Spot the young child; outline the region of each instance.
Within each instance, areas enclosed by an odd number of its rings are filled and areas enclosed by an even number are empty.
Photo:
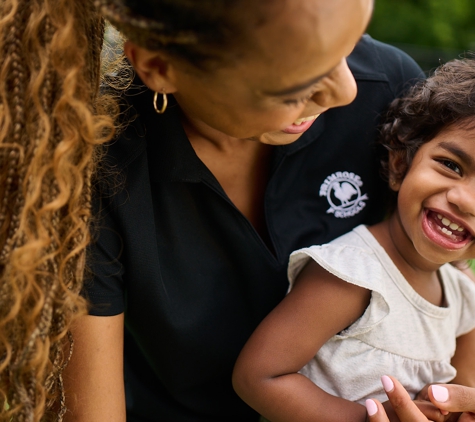
[[[429,383],[463,382],[463,372],[458,375],[454,366],[465,359],[472,359],[475,322],[475,283],[448,262],[475,258],[475,62],[468,60],[455,60],[442,66],[429,78],[418,85],[404,98],[395,101],[382,128],[382,142],[390,154],[385,165],[391,189],[397,193],[397,205],[390,218],[372,227],[361,226],[326,245],[309,247],[292,253],[288,271],[290,283],[289,294],[258,327],[240,354],[232,377],[235,390],[247,403],[271,421],[365,421],[366,413],[363,403],[368,398],[387,400],[379,378],[385,374],[394,375],[414,397]],[[447,417],[428,402],[420,401],[418,405],[429,420],[440,421]]]

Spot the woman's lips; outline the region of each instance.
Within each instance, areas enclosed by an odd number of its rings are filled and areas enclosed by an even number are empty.
[[[319,116],[320,114],[312,116],[311,116],[299,119],[296,121],[291,125],[284,129],[283,132],[290,134],[299,134],[305,132],[313,123]]]

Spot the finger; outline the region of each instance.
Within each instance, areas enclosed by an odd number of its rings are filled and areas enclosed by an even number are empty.
[[[434,422],[444,422],[450,419],[447,415],[451,415],[451,413],[445,410],[438,409],[431,401],[426,401],[414,400],[414,402],[418,408],[424,415],[426,418]]]
[[[382,383],[392,407],[399,418],[403,422],[427,422],[428,420],[418,408],[402,385],[393,377],[383,376],[381,379]]]
[[[425,385],[421,391],[417,394],[415,399],[418,400],[424,400],[428,401],[430,400],[428,394],[428,389],[430,385]]]
[[[367,399],[365,404],[370,422],[389,422],[389,419],[382,405],[378,400],[374,399]]]
[[[468,387],[454,384],[438,384],[429,386],[429,398],[438,408],[453,412],[475,412],[475,388]]]
[[[461,414],[458,420],[458,422],[474,422],[475,420],[475,413],[470,412],[466,412]]]

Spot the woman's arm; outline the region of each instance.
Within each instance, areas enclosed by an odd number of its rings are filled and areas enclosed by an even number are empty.
[[[64,378],[67,412],[64,418],[65,422],[118,422],[126,420],[123,369],[123,352],[124,318],[123,314],[109,317],[83,316],[75,323],[72,329],[74,344],[73,354],[70,363],[65,369]]]
[[[353,422],[364,421],[366,416],[364,406],[330,395],[325,392],[304,376],[297,373],[316,353],[329,338],[350,325],[363,314],[370,301],[370,291],[343,281],[329,273],[312,260],[299,276],[294,288],[257,328],[243,349],[237,361],[233,376],[233,384],[238,394],[251,406],[267,418],[274,422],[285,421],[298,421]]]

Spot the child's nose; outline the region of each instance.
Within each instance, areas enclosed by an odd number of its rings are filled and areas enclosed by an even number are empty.
[[[475,216],[475,180],[468,183],[460,184],[449,189],[447,193],[447,200],[452,204],[458,208],[460,212],[474,216]]]

